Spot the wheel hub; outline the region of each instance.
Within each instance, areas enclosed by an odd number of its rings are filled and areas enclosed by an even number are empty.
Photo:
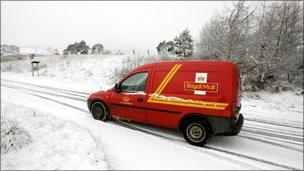
[[[192,123],[194,124],[189,125],[187,129],[187,135],[190,140],[194,142],[198,142],[202,141],[205,137],[205,132],[204,128],[200,125],[196,123]]]
[[[102,116],[103,112],[103,109],[99,106],[95,108],[95,112],[94,112],[97,117],[98,117]]]

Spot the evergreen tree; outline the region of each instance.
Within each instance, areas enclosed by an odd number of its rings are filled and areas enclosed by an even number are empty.
[[[189,29],[185,29],[180,35],[174,38],[175,51],[175,55],[176,54],[181,57],[188,58],[188,59],[191,58],[192,54],[193,54],[194,46],[193,40],[190,34],[190,30]]]
[[[161,55],[170,55],[168,54],[172,55],[175,54],[175,45],[173,41],[168,41],[167,43],[164,39],[164,41],[160,42],[157,47],[158,54]]]
[[[157,47],[158,54],[160,55],[164,55],[164,54],[167,50],[166,51],[167,43],[166,41],[163,41],[159,43]]]
[[[175,46],[174,41],[168,41],[167,44],[167,50],[169,54],[175,54]]]

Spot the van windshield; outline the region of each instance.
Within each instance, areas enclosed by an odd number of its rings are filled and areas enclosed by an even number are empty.
[[[148,77],[148,73],[146,72],[142,72],[140,73],[139,73],[132,75],[126,79],[121,83],[121,91],[124,92],[130,92],[128,93],[135,92],[145,92],[147,77]]]

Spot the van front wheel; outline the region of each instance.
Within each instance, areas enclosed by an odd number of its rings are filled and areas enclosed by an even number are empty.
[[[92,106],[91,108],[91,112],[94,118],[98,120],[105,121],[106,121],[108,113],[107,115],[107,109],[106,107],[103,103],[99,102],[95,102]]]
[[[211,136],[211,131],[208,124],[204,121],[190,121],[192,122],[187,122],[183,130],[183,135],[186,141],[193,145],[198,146],[202,146],[206,143],[207,143]]]

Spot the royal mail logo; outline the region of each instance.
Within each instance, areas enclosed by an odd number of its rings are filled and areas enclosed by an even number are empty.
[[[205,81],[205,77],[202,76],[198,76],[197,79],[198,82],[204,82]]]
[[[218,83],[205,83],[189,82],[184,82],[184,89],[188,91],[203,91],[217,93],[218,91]]]
[[[125,96],[123,98],[123,102],[127,102],[125,103],[129,102],[130,98],[131,97]]]

